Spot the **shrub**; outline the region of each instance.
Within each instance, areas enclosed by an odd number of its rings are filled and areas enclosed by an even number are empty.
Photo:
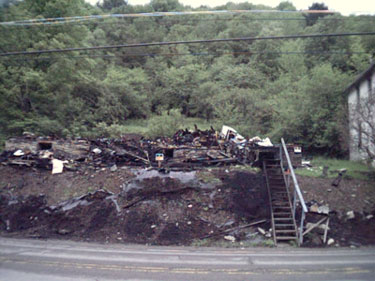
[[[168,111],[161,112],[163,113],[159,116],[155,116],[150,119],[148,123],[148,130],[147,135],[152,138],[164,136],[170,137],[182,126],[183,118],[179,110],[175,109]]]

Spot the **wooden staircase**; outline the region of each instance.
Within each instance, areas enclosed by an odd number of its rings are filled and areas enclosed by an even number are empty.
[[[280,160],[268,159],[263,161],[263,169],[266,180],[270,204],[271,217],[273,236],[275,246],[279,242],[295,241],[298,245],[298,239],[297,228],[292,206],[290,193],[286,184],[282,169],[280,164]]]

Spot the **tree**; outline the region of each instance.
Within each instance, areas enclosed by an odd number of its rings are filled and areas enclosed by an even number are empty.
[[[128,5],[126,0],[103,0],[103,2],[102,3],[98,2],[97,6],[101,8],[101,9],[109,11],[113,9],[113,8],[117,8]]]
[[[287,1],[282,1],[284,2],[280,2],[278,6],[276,8],[277,10],[292,11],[296,11],[296,7],[291,2]]]
[[[311,26],[315,24],[318,20],[319,19],[329,14],[323,13],[319,14],[313,13],[308,13],[304,15],[306,21],[306,25],[309,26]],[[309,10],[328,10],[328,6],[327,6],[323,3],[318,3],[314,2],[308,9]]]
[[[154,10],[154,11],[159,12],[178,11],[183,9],[183,5],[178,2],[180,1],[176,0],[151,0],[150,4]]]

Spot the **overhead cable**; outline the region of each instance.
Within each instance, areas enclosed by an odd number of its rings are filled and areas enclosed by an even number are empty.
[[[370,55],[370,52],[364,52],[330,51],[287,51],[283,52],[271,51],[255,51],[243,50],[245,51],[225,52],[210,52],[188,53],[132,53],[117,55],[119,54],[99,54],[93,55],[89,54],[81,55],[75,55],[53,56],[44,56],[30,57],[18,58],[14,59],[10,57],[4,57],[1,59],[9,59],[18,61],[39,60],[43,61],[44,60],[70,59],[91,58],[107,58],[112,59],[117,58],[140,57],[154,57],[163,56],[167,57],[178,56],[210,56],[233,55],[260,55],[264,54],[279,55],[305,55],[309,54],[313,55],[315,54],[338,55],[368,54]]]
[[[44,50],[24,51],[18,51],[12,52],[0,53],[0,57],[8,56],[25,55],[33,55],[47,53],[58,53],[78,51],[106,50],[113,49],[142,47],[163,46],[173,45],[192,44],[216,43],[249,41],[268,40],[302,39],[312,38],[333,37],[361,36],[370,36],[375,35],[375,32],[357,32],[353,33],[341,33],[319,34],[286,35],[280,36],[252,37],[231,38],[215,39],[189,40],[191,41],[173,41],[161,42],[139,43],[128,44],[114,45],[100,46],[86,47],[78,47],[62,49],[48,49]]]
[[[117,14],[95,15],[82,16],[64,17],[33,19],[14,21],[4,22],[0,22],[0,25],[5,26],[19,25],[24,26],[30,25],[47,24],[55,24],[67,22],[83,21],[87,21],[96,19],[119,18],[127,18],[150,17],[164,17],[171,16],[194,15],[209,15],[232,14],[239,14],[262,13],[292,13],[296,14],[300,13],[305,14],[334,14],[334,11],[326,10],[309,10],[291,11],[269,10],[215,10],[211,11],[192,11],[170,12],[160,12],[124,14]]]

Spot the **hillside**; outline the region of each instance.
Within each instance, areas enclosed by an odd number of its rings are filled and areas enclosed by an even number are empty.
[[[173,132],[189,117],[214,125],[224,123],[235,127],[246,136],[262,135],[278,141],[281,136],[288,141],[302,144],[312,150],[338,156],[345,154],[345,88],[359,72],[366,68],[375,50],[375,36],[347,36],[348,37],[313,38],[286,40],[261,40],[238,42],[225,42],[80,51],[0,58],[0,140],[29,131],[39,134],[72,137],[117,136],[121,134],[140,131],[153,135],[164,131],[160,127],[173,111]],[[26,51],[80,47],[107,46],[145,42],[160,42],[186,40],[361,32],[373,31],[375,16],[343,16],[339,14],[312,15],[295,12],[292,4],[284,1],[275,7],[246,3],[238,4],[228,3],[213,10],[243,10],[245,12],[190,15],[115,18],[111,17],[44,24],[29,23],[0,25],[0,44],[3,52]],[[83,1],[37,1],[25,0],[0,8],[0,21],[7,22],[29,19],[114,14],[148,13],[174,11],[208,11],[204,7],[192,9],[172,0],[166,2],[155,0],[145,6],[134,6],[115,1],[106,1],[101,7],[93,6]],[[281,12],[251,12],[258,10],[268,10],[276,8]],[[322,10],[330,7],[317,5]],[[140,122],[147,125],[132,126]]]

